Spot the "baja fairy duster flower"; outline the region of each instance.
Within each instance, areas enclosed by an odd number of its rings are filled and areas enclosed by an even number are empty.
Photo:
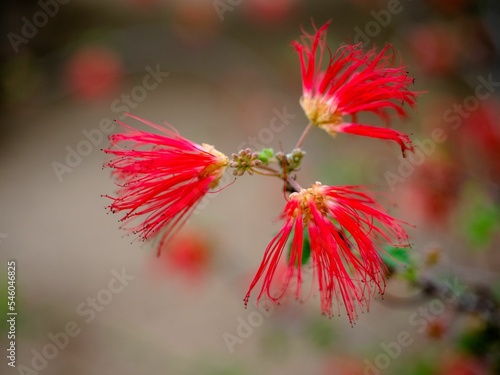
[[[172,126],[164,127],[132,115],[127,115],[164,134],[160,135],[135,129],[119,121],[116,121],[128,131],[110,136],[111,147],[103,151],[116,157],[105,165],[113,169],[119,188],[116,197],[106,196],[114,200],[109,207],[112,212],[125,211],[123,227],[146,240],[163,230],[162,240],[158,248],[158,253],[169,236],[186,221],[195,206],[209,190],[217,187],[230,159],[210,145],[204,144],[200,145],[183,138]]]
[[[395,141],[399,144],[404,156],[406,150],[412,151],[413,147],[408,136],[395,130],[357,123],[357,114],[364,111],[371,112],[389,123],[392,111],[403,117],[407,116],[403,104],[414,105],[416,93],[408,90],[408,86],[413,83],[413,79],[408,76],[404,66],[400,65],[394,66],[394,57],[389,44],[378,53],[374,48],[365,53],[361,48],[361,44],[341,46],[333,55],[326,44],[326,34],[329,21],[312,35],[303,32],[302,43],[296,41],[292,43],[299,55],[301,68],[303,91],[300,103],[310,123],[323,129],[333,136],[341,132]],[[328,59],[326,69],[322,70],[324,59]],[[352,121],[346,121],[344,117],[351,114]]]
[[[397,220],[388,215],[370,196],[350,186],[344,187],[331,187],[317,182],[310,188],[292,193],[281,216],[285,221],[283,228],[272,240],[266,249],[262,262],[250,286],[245,299],[247,304],[251,292],[262,277],[263,281],[257,301],[265,294],[272,302],[278,302],[290,287],[292,279],[296,279],[297,284],[293,288],[296,299],[301,299],[301,291],[304,278],[302,267],[306,235],[309,240],[313,280],[317,281],[320,295],[322,312],[329,316],[333,315],[332,307],[334,299],[343,304],[351,323],[356,319],[358,305],[361,310],[368,309],[370,300],[375,292],[383,293],[385,288],[386,267],[381,258],[381,245],[385,243],[395,246],[407,246],[407,235]],[[291,236],[290,253],[287,262],[287,271],[281,291],[275,292],[275,271]]]

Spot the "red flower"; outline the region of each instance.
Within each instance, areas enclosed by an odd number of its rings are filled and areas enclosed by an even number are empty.
[[[150,126],[165,135],[159,135],[135,129],[117,120],[128,132],[110,136],[111,148],[103,151],[117,157],[105,165],[113,168],[119,189],[116,197],[106,196],[114,200],[109,207],[112,212],[127,211],[122,220],[125,227],[145,240],[165,229],[158,251],[173,232],[185,222],[195,206],[209,190],[215,188],[230,160],[212,146],[205,144],[199,145],[184,138],[172,127],[166,128],[135,116],[128,114],[128,116]],[[137,218],[142,218],[139,223],[131,224]],[[127,144],[131,148],[124,148]]]
[[[454,210],[458,205],[461,187],[463,183],[462,169],[452,160],[448,160],[444,157],[436,158],[429,158],[418,167],[412,177],[412,184],[406,189],[407,199],[403,200],[408,209],[415,213],[420,214],[420,220],[434,228],[437,226],[446,226]]]
[[[306,229],[309,238],[313,278],[317,280],[321,299],[321,309],[324,314],[333,316],[332,307],[334,297],[340,304],[343,300],[345,309],[351,323],[357,318],[357,305],[363,310],[368,309],[370,300],[375,291],[384,293],[386,268],[380,254],[380,245],[382,241],[397,246],[407,246],[407,236],[397,220],[385,213],[369,195],[355,190],[351,187],[332,187],[316,182],[312,187],[292,194],[281,216],[286,222],[281,230],[268,245],[261,264],[252,282],[245,298],[247,304],[251,292],[259,280],[263,277],[263,283],[257,301],[265,294],[271,301],[276,302],[283,297],[294,277],[297,282],[294,292],[296,299],[301,299],[301,285],[304,279],[302,261]],[[273,281],[278,264],[290,236],[292,236],[290,254],[287,263],[287,273],[281,291],[274,295],[272,291]]]
[[[68,60],[66,68],[66,77],[67,83],[71,90],[79,97],[85,99],[101,98],[114,92],[119,85],[123,74],[123,66],[119,55],[111,49],[101,46],[88,46],[79,50]]]
[[[371,112],[389,123],[392,111],[403,117],[407,116],[403,104],[414,105],[416,93],[408,90],[408,86],[413,83],[413,79],[408,76],[404,66],[400,65],[394,66],[394,55],[390,52],[391,46],[386,46],[378,54],[374,48],[365,53],[361,50],[361,44],[341,46],[333,55],[326,44],[326,30],[331,22],[327,22],[312,36],[304,32],[302,44],[296,41],[292,43],[299,54],[302,74],[303,92],[300,103],[311,123],[320,127],[333,136],[340,132],[396,141],[400,146],[404,155],[406,150],[413,151],[413,146],[408,136],[395,130],[369,126],[357,123],[357,114],[364,111]],[[327,50],[328,65],[325,71],[321,70],[325,56]],[[352,121],[347,123],[344,119],[346,115],[352,115]]]
[[[162,275],[170,277],[176,274],[182,276],[193,284],[198,286],[204,279],[212,265],[214,256],[209,240],[205,231],[199,228],[186,229],[179,233],[168,243],[168,248],[164,245],[160,258],[154,259],[151,270],[156,271]]]
[[[486,375],[491,374],[486,367],[486,364],[478,358],[462,353],[450,353],[446,352],[443,358],[438,359],[440,364],[437,370],[436,374],[441,375]]]

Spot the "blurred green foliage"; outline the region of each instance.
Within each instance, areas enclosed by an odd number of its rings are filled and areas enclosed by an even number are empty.
[[[391,275],[395,274],[402,278],[406,280],[411,284],[414,284],[417,280],[418,271],[416,263],[412,257],[410,251],[406,248],[390,247],[385,248],[385,254],[382,254],[382,258],[388,269]]]

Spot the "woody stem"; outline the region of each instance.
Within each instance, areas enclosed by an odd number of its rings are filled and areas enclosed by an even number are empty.
[[[296,192],[300,192],[302,189],[302,187],[293,179],[288,176],[286,178],[287,183],[294,188]]]

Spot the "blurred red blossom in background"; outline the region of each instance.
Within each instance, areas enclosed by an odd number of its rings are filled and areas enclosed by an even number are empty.
[[[119,86],[122,78],[124,69],[119,55],[114,50],[102,45],[90,45],[77,50],[69,59],[66,63],[66,72],[65,76],[67,85],[74,95],[83,99],[92,99],[99,100],[114,93]]]
[[[416,166],[415,173],[413,173],[403,194],[404,196],[401,200],[402,207],[414,213],[416,221],[433,228],[435,225],[446,226],[448,223],[449,216],[457,206],[459,199],[461,184],[461,172],[457,165],[451,160],[445,157],[438,157],[428,158],[420,165]]]
[[[153,271],[164,277],[171,277],[174,275],[184,277],[188,280],[197,284],[207,276],[212,266],[214,253],[210,245],[210,240],[202,228],[195,228],[191,227],[183,230],[173,237],[170,242],[163,245],[159,258],[152,259],[151,264]]]
[[[491,374],[488,369],[479,359],[475,358],[463,353],[457,352],[455,353],[445,352],[442,359],[439,361],[440,365],[438,366],[437,375],[489,375]]]
[[[300,1],[296,0],[275,0],[271,1],[265,0],[245,0],[242,4],[248,18],[253,21],[257,20],[269,27],[276,27],[276,23],[289,19],[293,13],[300,4]]]

